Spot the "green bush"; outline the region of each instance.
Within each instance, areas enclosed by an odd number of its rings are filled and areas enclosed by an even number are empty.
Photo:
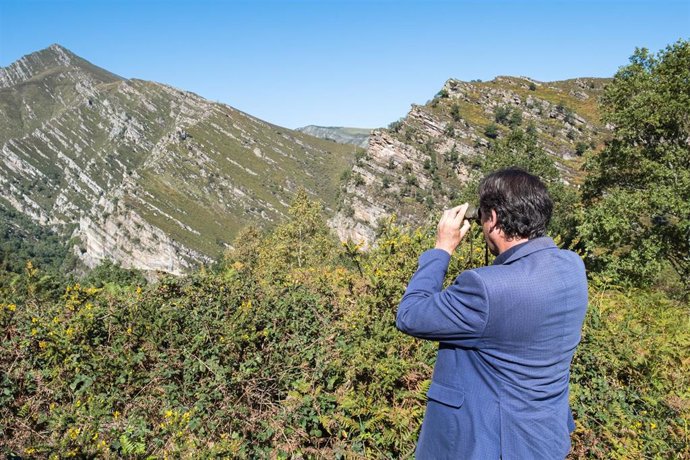
[[[496,123],[503,124],[507,125],[512,111],[510,107],[505,105],[503,106],[497,106],[494,110],[494,120]]]
[[[487,126],[486,127],[484,131],[485,136],[491,139],[495,139],[498,137],[499,131],[497,125],[494,123],[492,123]]]
[[[687,319],[690,312],[688,305],[669,300],[663,294],[633,290],[625,292],[602,285],[590,291],[591,300],[581,343],[576,353],[571,370],[571,402],[577,422],[577,429],[574,434],[574,458],[690,458],[690,448],[688,442],[688,420],[690,416],[690,368],[687,351],[690,347],[690,324]]]
[[[0,444],[5,454],[41,457],[83,457],[288,458],[398,458],[412,455],[423,413],[437,346],[399,334],[394,325],[396,306],[416,266],[418,254],[433,245],[434,231],[406,231],[390,221],[382,224],[376,246],[366,253],[355,243],[340,244],[329,234],[320,210],[302,191],[285,221],[268,234],[249,227],[238,238],[234,248],[218,266],[181,278],[168,277],[152,285],[114,290],[71,284],[59,295],[41,281],[41,274],[30,266],[12,288],[3,287],[0,320],[4,338],[0,345]],[[689,458],[687,422],[690,409],[688,306],[647,291],[621,291],[598,284],[590,290],[591,301],[581,344],[573,363],[571,400],[578,426],[573,439],[573,458]],[[446,283],[462,270],[483,264],[482,235],[476,227],[452,260]]]
[[[462,117],[460,111],[460,106],[457,104],[453,104],[451,107],[450,111],[450,115],[453,121],[458,122],[462,121]]]

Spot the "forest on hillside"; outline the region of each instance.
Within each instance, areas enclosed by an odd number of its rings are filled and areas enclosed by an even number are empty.
[[[0,447],[9,458],[265,458],[401,458],[412,456],[424,410],[437,345],[406,336],[395,329],[395,311],[420,254],[434,245],[435,229],[400,227],[393,218],[381,224],[375,245],[367,251],[354,242],[340,243],[327,226],[321,205],[300,191],[290,207],[288,219],[268,231],[247,227],[221,261],[183,277],[165,277],[150,285],[140,273],[107,262],[79,280],[66,275],[59,259],[67,255],[50,246],[4,245],[0,289]],[[607,87],[602,101],[605,121],[613,126],[613,135],[600,150],[587,152],[585,183],[579,190],[561,183],[555,161],[538,147],[533,133],[519,127],[492,143],[491,154],[474,166],[483,173],[514,164],[543,177],[557,205],[549,232],[560,246],[577,251],[587,263],[590,301],[581,342],[572,363],[570,397],[576,423],[570,458],[690,458],[690,284],[690,42],[680,41],[655,54],[640,48]],[[446,282],[451,282],[461,271],[484,265],[483,237],[477,227],[452,258]],[[473,180],[459,195],[474,201],[477,183]],[[0,228],[6,235],[20,231],[0,219]],[[48,234],[35,236],[37,241],[51,241]],[[25,229],[27,239],[40,230]]]

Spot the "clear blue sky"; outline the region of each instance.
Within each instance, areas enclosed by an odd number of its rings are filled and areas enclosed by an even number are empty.
[[[636,46],[656,51],[681,38],[690,38],[690,1],[603,0],[599,1],[399,1],[389,0],[367,1],[310,0],[294,1],[172,1],[140,0],[136,1],[0,0],[0,66],[5,66],[26,54],[58,43],[95,64],[127,78],[138,78],[166,83],[233,106],[265,120],[291,128],[310,124],[365,127],[384,126],[407,113],[411,103],[423,103],[434,95],[448,78],[489,80],[498,75],[523,75],[546,81],[583,76],[612,76],[618,67],[625,64]]]

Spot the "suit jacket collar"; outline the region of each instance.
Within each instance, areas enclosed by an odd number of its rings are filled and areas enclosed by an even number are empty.
[[[550,237],[539,237],[534,239],[529,240],[526,242],[508,250],[496,257],[493,264],[498,265],[509,264],[521,258],[541,250],[553,248],[558,248]]]

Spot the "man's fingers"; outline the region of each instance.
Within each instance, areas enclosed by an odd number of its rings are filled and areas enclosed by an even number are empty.
[[[452,215],[453,223],[459,227],[464,217],[466,212],[469,205],[467,202],[463,204],[455,207],[451,209]]]
[[[459,228],[461,224],[469,205],[468,203],[465,203],[454,207],[450,209],[445,210],[439,222],[438,227],[441,228],[442,226],[449,225],[456,228]]]
[[[454,207],[449,210],[452,214],[454,218],[459,212],[460,212],[463,207],[465,207],[465,210],[468,205],[468,203],[465,203]]]
[[[447,219],[449,210],[445,210],[439,221],[438,227],[440,228],[445,222]]]
[[[460,239],[462,240],[470,229],[471,225],[469,221],[465,219],[462,226],[460,230]]]

